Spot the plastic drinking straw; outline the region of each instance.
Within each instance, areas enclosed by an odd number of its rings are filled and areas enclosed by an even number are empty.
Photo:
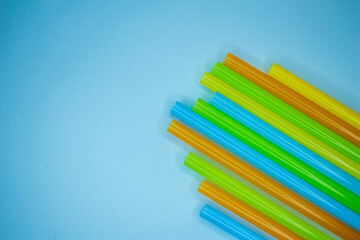
[[[224,61],[223,64],[229,68],[272,94],[305,114],[341,136],[356,145],[360,147],[360,130],[323,108],[279,81],[257,69],[229,52]]]
[[[274,220],[305,239],[333,239],[306,222],[273,202],[225,173],[218,169],[194,154],[190,152],[185,160],[184,165],[198,173],[223,189],[235,197],[259,211],[270,218]]]
[[[230,100],[221,94],[217,92],[211,100],[210,104],[218,109],[267,139],[315,169],[330,178],[344,186],[359,196],[360,196],[360,181],[313,152],[278,130]]]
[[[333,132],[319,123],[304,114],[255,84],[218,62],[214,67],[211,73],[216,77],[233,87],[280,116],[322,141],[334,149],[355,161],[360,162],[360,149],[356,146]]]
[[[327,213],[280,184],[252,167],[210,141],[196,133],[187,127],[173,119],[167,131],[178,138],[209,157],[238,175],[261,189],[284,203],[295,210],[317,223],[340,237],[344,239],[353,239],[360,238],[360,234],[356,231]],[[216,197],[215,193],[210,198],[209,193],[212,188],[208,187],[207,186],[206,182],[200,185],[199,191],[213,200],[232,211],[240,216],[236,211],[237,207],[231,207],[231,205],[225,205],[221,203],[225,201],[225,197]],[[268,230],[264,230],[272,234]]]
[[[298,240],[303,239],[283,226],[251,207],[227,193],[209,182],[204,180],[199,187],[198,191],[207,197],[221,205],[252,224],[258,227],[269,234],[278,239],[289,240]]]
[[[283,167],[309,183],[333,198],[359,214],[360,214],[360,197],[355,194],[321,173],[282,149],[270,141],[248,128],[244,125],[212,106],[208,103],[201,99],[198,99],[193,108],[193,111],[232,135],[233,136]]]
[[[323,92],[300,78],[296,76],[280,66],[274,63],[271,68],[268,74],[282,83],[286,85],[290,88],[301,94],[330,112],[331,112],[340,118],[359,129],[360,129],[360,114],[354,111],[338,101]]]
[[[319,140],[273,112],[268,109],[222,81],[209,73],[205,73],[200,82],[205,86],[215,92],[219,92],[234,102],[268,123],[290,137],[321,156],[358,179],[360,179],[360,165],[322,142]]]
[[[239,223],[233,219],[229,217],[212,207],[206,204],[201,210],[199,215],[203,218],[210,222],[239,239],[254,240],[266,240],[266,239],[244,226]]]
[[[297,192],[310,201],[357,230],[360,231],[360,216],[353,211],[338,202],[303,180],[261,154],[210,122],[205,119],[180,103],[178,101],[171,110],[171,113],[176,117],[193,127],[249,162],[256,167],[277,180],[286,185],[294,191]]]

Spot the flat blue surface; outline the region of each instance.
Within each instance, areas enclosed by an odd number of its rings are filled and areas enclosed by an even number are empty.
[[[268,71],[272,63],[276,62],[355,110],[359,111],[360,65],[360,3],[355,1],[244,1],[211,2],[175,1],[16,1],[4,1],[0,2],[0,227],[0,239],[89,239],[215,239],[229,239],[229,235],[197,216],[203,205],[211,202],[195,191],[202,179],[182,164],[190,148],[167,133],[166,129],[171,120],[169,111],[177,99],[190,105],[199,97],[210,99],[212,94],[199,84],[200,77],[230,51],[263,71]],[[252,230],[257,228],[244,224]]]

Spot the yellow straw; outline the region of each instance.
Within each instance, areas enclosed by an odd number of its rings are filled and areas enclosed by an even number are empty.
[[[359,114],[346,106],[313,86],[290,72],[275,63],[274,63],[271,68],[268,74],[269,75],[312,101],[335,115],[357,128],[360,129],[360,114]]]

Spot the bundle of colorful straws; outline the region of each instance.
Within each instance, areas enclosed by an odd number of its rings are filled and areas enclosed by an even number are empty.
[[[168,131],[197,150],[288,206],[305,217],[316,223],[310,224],[302,218],[289,211],[193,153],[189,153],[184,164],[207,179],[202,182],[198,191],[220,205],[278,239],[333,239],[330,235],[318,229],[317,224],[343,239],[360,239],[360,115],[283,68],[276,64],[272,66],[268,74],[262,72],[230,53],[222,63],[217,62],[211,72],[203,74],[200,83],[216,93],[209,104],[200,98],[191,109],[178,102],[171,108],[171,114],[200,133],[194,131],[176,120],[171,121]],[[242,239],[264,239],[262,236],[212,207],[206,205],[201,211],[201,216],[235,236]]]

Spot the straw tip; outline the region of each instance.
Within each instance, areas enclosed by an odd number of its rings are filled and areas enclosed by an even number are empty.
[[[184,161],[185,166],[186,164],[187,163],[191,160],[193,153],[191,152],[189,152]]]
[[[184,165],[190,167],[191,167],[193,162],[196,160],[197,156],[197,155],[191,152],[189,152],[189,153],[185,159],[184,161]]]
[[[201,79],[209,77],[211,74],[209,72],[205,72],[202,76]]]
[[[216,61],[215,67],[217,67],[223,65],[222,63],[218,61],[217,63]]]
[[[211,183],[205,179],[204,179],[199,186],[197,190],[197,191],[201,193],[207,190],[204,190],[210,187],[208,186],[212,184]]]
[[[212,76],[213,75],[217,75],[215,74],[221,69],[223,68],[221,67],[225,66],[220,62],[218,61],[214,66],[211,71]]]
[[[207,204],[205,204],[202,208],[199,214],[199,216],[203,217],[205,215],[207,215],[205,214],[213,208]]]
[[[215,92],[214,96],[211,98],[210,103],[211,105],[217,102],[218,98],[222,96],[219,92]]]
[[[199,98],[198,98],[196,102],[205,102],[203,99]]]
[[[201,78],[200,81],[200,83],[206,86],[210,83],[214,81],[214,78],[216,78],[215,76],[208,72],[205,72]]]
[[[179,124],[179,122],[177,120],[173,119],[172,120],[170,124],[167,129],[167,132],[172,132],[172,131],[177,124]]]
[[[182,104],[178,101],[177,100],[171,109],[170,108],[170,113],[173,114],[177,108],[181,106]]]
[[[225,59],[228,58],[234,57],[235,55],[230,52],[228,52],[225,58]]]
[[[213,96],[212,100],[214,100],[214,98],[218,98],[224,96],[219,92],[215,92],[214,96]]]
[[[193,158],[193,157],[197,155],[193,154],[195,153],[189,152],[185,160]]]
[[[195,107],[195,109],[200,106],[204,104],[205,102],[203,99],[199,98],[198,98],[193,107],[193,110]]]
[[[274,63],[273,63],[270,68],[268,72],[268,76],[273,77],[273,73],[279,69],[280,67],[278,64]]]
[[[210,74],[211,73],[205,72],[200,79],[200,83],[202,83],[208,79]]]

